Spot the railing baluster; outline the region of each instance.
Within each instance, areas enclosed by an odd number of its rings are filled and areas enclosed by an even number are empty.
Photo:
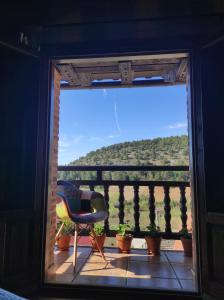
[[[102,170],[97,170],[97,181],[102,181]]]
[[[181,215],[182,225],[182,229],[187,228],[187,210],[186,201],[187,203],[186,199],[185,190],[185,185],[184,187],[183,185],[179,187],[180,191],[180,205]]]
[[[134,185],[134,212],[134,216],[135,224],[134,231],[135,233],[139,233],[140,232],[139,219],[140,216],[139,211],[139,187],[138,185]]]
[[[169,186],[165,185],[164,188],[164,205],[165,217],[164,215],[165,221],[165,230],[166,234],[170,234],[172,233],[171,226],[171,215],[170,211],[171,211],[170,203],[170,199],[169,190],[170,190]]]
[[[123,185],[119,185],[119,223],[122,224],[124,223],[124,187]]]
[[[95,190],[95,186],[93,185],[89,185],[89,187],[90,191],[94,191]]]
[[[149,186],[149,203],[148,201],[149,207],[149,217],[150,223],[151,225],[155,225],[155,201],[154,190],[154,186],[150,185],[152,186]]]
[[[106,233],[109,233],[110,230],[109,225],[109,187],[108,185],[104,185],[104,196],[107,208],[108,213],[108,217],[107,218],[104,222],[104,229]]]

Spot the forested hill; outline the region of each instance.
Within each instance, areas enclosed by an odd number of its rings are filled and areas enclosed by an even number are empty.
[[[171,136],[171,137],[142,140],[115,144],[107,147],[103,147],[95,151],[91,151],[85,156],[71,162],[69,165],[148,165],[188,165],[188,138],[185,134],[181,136]],[[111,179],[142,180],[151,179],[158,180],[162,179],[177,180],[183,180],[188,179],[188,174],[185,172],[105,172],[104,179]],[[75,179],[80,177],[78,173],[65,172],[61,172],[59,178],[64,179]],[[94,172],[82,172],[82,179],[94,179],[95,175]]]

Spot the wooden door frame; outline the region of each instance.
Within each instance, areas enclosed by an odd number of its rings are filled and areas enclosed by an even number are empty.
[[[37,76],[35,81],[31,81],[37,84],[37,91],[36,107],[35,114],[37,111],[36,127],[34,138],[35,146],[34,150],[37,155],[33,161],[35,165],[35,170],[33,173],[35,177],[33,197],[33,202],[31,207],[27,207],[3,210],[0,213],[0,218],[3,225],[1,229],[1,236],[4,247],[4,249],[1,253],[1,271],[2,287],[16,292],[17,293],[29,295],[36,291],[40,284],[39,280],[40,276],[40,261],[42,257],[40,249],[42,241],[41,235],[42,231],[40,222],[41,218],[40,211],[40,203],[44,201],[39,197],[39,193],[40,183],[38,175],[38,154],[39,144],[38,146],[39,136],[35,134],[39,132],[40,99],[39,90],[39,79]],[[33,280],[33,282],[26,282],[25,272],[13,272],[13,276],[7,274],[7,262],[11,261],[11,257],[7,255],[10,245],[9,243],[11,239],[13,225],[18,231],[17,237],[20,237],[20,241],[25,244],[23,232],[21,229],[21,224],[23,221],[30,234],[31,238],[28,243],[30,252],[33,253],[32,266],[32,274],[28,274],[27,277],[29,280]],[[15,55],[19,54],[21,56],[16,60],[16,64],[20,58],[32,58],[36,60],[37,67],[31,70],[38,76],[39,68],[39,58],[40,60],[39,52],[31,48],[18,44],[14,44],[10,42],[0,40],[0,47],[6,50],[10,56],[10,52]],[[31,66],[32,62],[27,62],[27,65],[24,65],[24,69],[29,76],[29,72],[26,67]],[[35,231],[35,238],[34,240],[33,233]],[[14,276],[16,277],[16,281],[14,282]],[[27,156],[26,159],[30,159]],[[14,238],[12,242],[15,242]],[[29,260],[29,257],[25,258]],[[35,275],[33,279],[33,274]],[[33,94],[34,90],[32,90]]]
[[[203,299],[216,299],[214,297],[218,297],[218,299],[222,299],[224,291],[223,285],[214,280],[214,275],[211,275],[212,263],[208,259],[212,255],[212,234],[211,230],[214,225],[223,225],[223,213],[209,211],[207,199],[206,188],[205,184],[206,180],[204,168],[206,166],[204,162],[204,140],[203,135],[207,133],[204,128],[203,120],[205,115],[203,104],[203,96],[204,98],[202,79],[203,65],[204,61],[201,59],[202,51],[224,41],[224,35],[219,33],[214,36],[210,40],[203,43],[198,47],[193,50],[194,54],[194,61],[192,66],[194,78],[197,83],[197,87],[194,86],[194,93],[193,97],[197,100],[193,100],[195,107],[195,111],[198,112],[195,122],[196,126],[195,130],[197,137],[195,144],[197,143],[197,149],[198,153],[195,153],[195,158],[197,161],[197,186],[198,208],[198,218],[200,219],[198,239],[200,242],[199,265],[200,263],[201,283],[203,295]]]
[[[55,60],[70,58],[91,58],[115,56],[140,55],[144,55],[170,53],[188,53],[190,62],[190,79],[191,103],[190,107],[191,121],[191,125],[189,129],[189,141],[191,141],[190,161],[192,165],[191,168],[193,179],[192,197],[194,204],[194,217],[199,216],[199,211],[201,207],[200,203],[203,198],[199,193],[198,185],[202,183],[197,180],[198,169],[203,171],[203,165],[200,165],[196,155],[198,147],[198,141],[201,133],[197,131],[198,123],[196,116],[197,113],[201,114],[201,108],[199,103],[197,103],[198,97],[197,92],[198,88],[195,79],[194,68],[192,67],[195,63],[193,48],[192,44],[183,46],[183,44],[179,46],[164,48],[165,42],[152,45],[149,43],[144,44],[139,48],[135,49],[129,47],[125,47],[118,52],[115,52],[109,48],[100,47],[84,48],[74,45],[62,45],[46,46],[43,50],[46,55],[43,60],[42,69],[43,74],[42,83],[42,95],[45,102],[45,106],[43,105],[44,116],[47,126],[41,136],[45,135],[46,152],[49,153],[50,145],[49,146],[50,126],[50,115],[51,97],[50,93],[51,71],[51,66]],[[171,295],[171,299],[193,298],[198,299],[201,294],[201,273],[200,264],[201,260],[200,231],[201,226],[199,218],[195,227],[195,239],[197,244],[195,252],[197,258],[198,292],[165,291],[161,290],[130,289],[126,288],[125,289],[105,287],[105,290],[101,287],[85,286],[85,294],[91,298],[93,291],[96,295],[113,294],[113,297],[122,293],[126,295],[135,293],[147,295],[153,294],[156,298],[162,295]],[[45,255],[46,223],[46,215],[47,197],[48,183],[46,179],[42,187],[44,191],[43,206],[44,211],[43,220],[42,260],[42,266],[41,287],[43,291],[50,293],[54,291],[56,295],[62,293],[62,295],[72,295],[75,289],[77,297],[83,295],[83,286],[70,286],[46,283],[44,281]],[[45,165],[42,159],[41,164],[45,171],[45,176],[48,171],[48,156]]]

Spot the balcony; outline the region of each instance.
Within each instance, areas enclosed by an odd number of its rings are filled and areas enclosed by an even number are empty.
[[[195,291],[196,287],[192,257],[185,257],[178,232],[182,228],[191,227],[191,220],[190,199],[190,186],[189,181],[147,180],[147,172],[163,172],[164,179],[169,172],[183,172],[188,175],[189,168],[185,166],[58,166],[58,172],[65,172],[73,184],[83,189],[98,190],[103,193],[108,207],[109,216],[104,223],[104,227],[107,237],[104,251],[106,258],[106,262],[96,253],[92,253],[92,249],[87,237],[88,233],[84,231],[79,242],[78,255],[78,268],[76,274],[73,274],[72,261],[73,246],[67,251],[59,251],[55,245],[54,258],[54,263],[47,275],[47,282],[67,284],[78,284],[127,287],[132,288],[146,288]],[[133,227],[132,233],[134,237],[130,254],[123,254],[117,252],[114,227],[120,223],[124,223],[128,218]],[[159,224],[162,232],[161,256],[152,256],[147,254],[145,240],[146,226],[150,224]],[[141,172],[146,179],[131,180],[105,179],[106,172],[131,172]],[[86,172],[91,172],[91,180],[80,178]]]

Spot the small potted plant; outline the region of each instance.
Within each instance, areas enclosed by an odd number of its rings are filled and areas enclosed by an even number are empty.
[[[179,231],[180,237],[184,251],[185,256],[192,256],[192,237],[191,232],[190,234],[187,228],[183,228],[183,229]]]
[[[58,224],[57,227],[58,231],[56,236],[56,240],[58,248],[63,251],[67,250],[69,249],[71,236],[73,232],[74,226],[73,222],[69,221],[71,220],[67,218],[63,218]]]
[[[161,239],[161,235],[160,228],[154,224],[150,224],[147,228],[148,230],[147,234],[145,237],[145,239],[147,244],[148,250],[148,254],[156,255],[160,255],[160,249]]]
[[[119,224],[118,228],[117,229],[116,239],[119,252],[124,253],[128,253],[130,252],[131,244],[133,238],[132,234],[128,234],[127,231],[131,229],[131,226],[127,223],[123,223],[125,224]]]
[[[106,238],[106,234],[104,232],[104,226],[101,224],[94,224],[94,230],[95,232],[98,245],[99,246],[101,250],[103,250],[104,244]],[[93,251],[95,252],[99,252],[99,250],[97,246],[96,241],[92,234],[90,232],[90,239],[92,246]]]

